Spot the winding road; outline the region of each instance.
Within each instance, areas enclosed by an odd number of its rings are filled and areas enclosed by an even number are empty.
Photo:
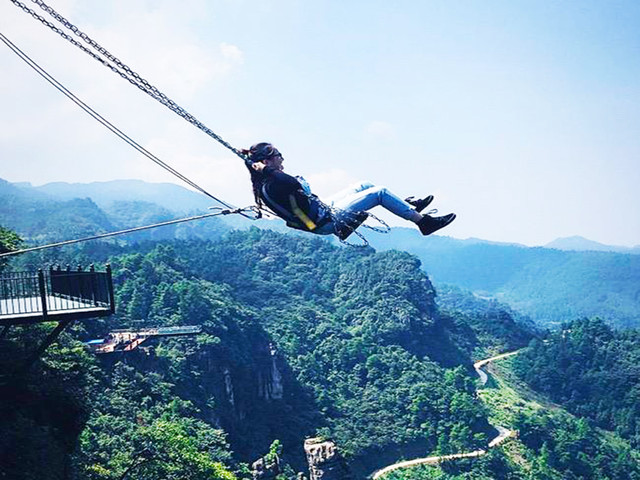
[[[518,353],[520,351],[514,351],[499,355],[486,359],[474,363],[474,368],[480,377],[482,385],[486,384],[488,380],[488,376],[481,368],[493,361],[498,360],[512,356]]]
[[[434,456],[415,459],[396,463],[383,468],[375,472],[372,476],[372,480],[377,480],[382,476],[392,471],[399,469],[420,465],[434,465],[446,461],[463,458],[478,457],[487,453],[487,451],[482,449],[471,452],[462,453],[440,456]],[[493,361],[502,359],[517,354],[519,351],[513,351],[479,361],[474,364],[474,368],[480,377],[482,385],[485,385],[488,380],[488,375],[481,369]],[[501,426],[494,426],[499,433],[494,439],[489,442],[488,448],[492,448],[499,445],[509,438],[515,436],[517,432]]]

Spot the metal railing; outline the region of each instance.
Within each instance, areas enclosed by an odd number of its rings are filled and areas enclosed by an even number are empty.
[[[0,320],[7,316],[38,314],[46,318],[47,314],[78,311],[94,308],[106,309],[113,313],[115,304],[114,299],[112,277],[110,266],[106,265],[106,272],[97,272],[92,265],[87,271],[83,271],[79,266],[77,270],[55,268],[51,267],[48,271],[39,270],[35,272],[12,272],[0,274]]]
[[[8,315],[22,313],[42,312],[39,283],[37,274],[30,272],[13,272],[11,273],[4,273],[0,278],[0,315]]]

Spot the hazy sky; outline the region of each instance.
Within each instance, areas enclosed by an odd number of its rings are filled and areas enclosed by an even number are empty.
[[[241,148],[259,141],[271,141],[284,153],[287,172],[304,175],[320,196],[330,194],[359,179],[385,185],[400,195],[437,195],[434,204],[442,213],[456,212],[459,218],[442,234],[540,245],[562,236],[581,235],[607,244],[640,245],[640,1],[442,1],[184,0],[51,0],[50,5],[233,145]],[[252,203],[248,176],[239,158],[24,13],[8,0],[0,0],[0,31],[71,91],[152,152],[209,191],[237,206]],[[54,181],[87,182],[129,178],[180,183],[82,112],[0,42],[0,177],[12,182],[27,181],[37,185]]]

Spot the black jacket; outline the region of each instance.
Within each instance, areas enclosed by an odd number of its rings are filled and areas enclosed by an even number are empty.
[[[286,221],[288,226],[302,230],[313,231],[318,227],[330,221],[330,216],[328,211],[315,195],[308,194],[296,178],[271,167],[265,167],[262,172],[258,172],[258,194],[266,206]]]

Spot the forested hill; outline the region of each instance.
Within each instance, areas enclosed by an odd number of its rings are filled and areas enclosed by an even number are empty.
[[[638,380],[640,357],[640,330],[616,332],[599,319],[583,319],[566,324],[544,341],[534,341],[529,349],[516,359],[515,364],[517,373],[534,388],[577,415],[586,417],[602,428],[615,431],[637,448],[640,446],[640,387]]]
[[[481,296],[495,298],[544,326],[556,326],[563,322],[585,317],[599,316],[612,326],[626,328],[640,326],[640,255],[586,251],[564,251],[546,248],[533,248],[475,240],[461,240],[435,235],[425,238],[416,230],[395,227],[389,235],[364,232],[375,249],[407,251],[417,256],[435,285],[454,285],[472,291]],[[31,244],[63,240],[158,222],[179,217],[189,208],[203,213],[208,203],[195,193],[174,185],[152,184],[141,182],[106,182],[95,184],[52,184],[41,187],[13,184],[0,180],[0,225],[14,229]],[[212,219],[142,232],[126,237],[118,237],[117,242],[187,238],[214,239],[234,227],[246,229],[252,224],[271,229],[285,230],[283,223],[276,221],[251,222],[237,217],[225,217],[224,220]]]
[[[64,240],[78,236],[86,236],[111,230],[116,228],[104,212],[99,208],[88,198],[79,198],[63,201],[54,201],[43,194],[34,194],[23,190],[5,181],[0,179],[0,225],[14,230],[24,238],[34,242],[46,241],[62,234],[68,236]]]
[[[157,203],[153,203],[139,198],[156,198],[150,194],[146,196],[131,194],[122,199],[108,193],[121,191],[112,184],[103,192],[97,188],[101,202],[101,207],[88,196],[80,197],[64,194],[65,190],[58,191],[55,183],[49,188],[39,189],[24,185],[20,187],[0,179],[0,226],[14,230],[30,245],[64,241],[172,220],[180,217],[179,213],[184,213],[178,207],[191,205],[180,201],[175,202],[176,209],[168,209]],[[181,238],[214,238],[231,229],[217,218],[212,218],[195,222],[173,225],[131,234],[125,237],[117,237],[116,241],[120,243],[150,240],[159,240]],[[189,199],[192,193],[173,185],[166,191],[174,193],[175,188]],[[83,188],[77,193],[90,193],[93,189]],[[123,189],[131,184],[124,182],[118,186]]]
[[[395,228],[391,235],[370,236],[371,244],[379,250],[399,249],[416,255],[436,285],[449,284],[473,291],[482,296],[494,298],[510,305],[513,309],[529,316],[540,325],[557,327],[563,322],[585,317],[599,316],[612,326],[623,328],[640,327],[640,255],[606,252],[578,251],[564,251],[539,247],[533,248],[516,245],[498,244],[474,240],[460,240],[438,236],[431,236],[425,239],[412,230]]]
[[[72,468],[76,478],[117,479],[146,451],[158,458],[145,478],[165,478],[169,469],[185,471],[243,470],[237,462],[251,462],[267,452],[274,439],[283,442],[285,460],[295,470],[304,470],[303,438],[319,434],[334,439],[359,477],[403,456],[416,456],[435,451],[446,453],[483,447],[494,434],[482,405],[475,398],[472,362],[484,350],[523,347],[533,334],[505,316],[500,328],[488,328],[480,322],[470,323],[439,313],[436,292],[415,258],[405,253],[339,248],[317,238],[303,239],[255,229],[231,234],[217,242],[189,241],[141,245],[109,257],[115,276],[118,311],[111,319],[80,323],[42,358],[25,384],[3,385],[1,395],[17,401],[0,409],[3,428],[0,443],[0,459],[7,465],[43,473],[54,468]],[[197,337],[162,340],[150,349],[93,359],[77,342],[101,337],[117,327],[201,325],[205,331]],[[20,358],[42,330],[15,329],[1,342],[3,367]],[[101,248],[93,260],[107,260]],[[75,256],[58,260],[75,263]],[[34,262],[34,256],[19,261]],[[186,475],[182,478],[211,478]]]
[[[492,425],[506,425],[519,430],[522,439],[492,451],[481,459],[450,464],[432,475],[399,473],[403,479],[601,479],[639,478],[638,454],[616,436],[603,435],[583,420],[530,404],[504,388],[483,393],[489,399],[505,395],[509,402],[496,410],[479,398],[472,362],[484,356],[524,348],[536,335],[509,309],[453,288],[437,292],[417,259],[407,253],[340,248],[316,237],[302,238],[255,229],[231,233],[214,241],[199,240],[150,242],[129,246],[91,243],[56,251],[25,255],[11,261],[10,269],[42,263],[43,256],[62,263],[112,262],[117,298],[117,313],[110,318],[76,323],[45,353],[26,377],[0,377],[0,472],[6,478],[94,480],[174,478],[184,480],[250,478],[249,463],[268,453],[282,458],[282,480],[294,480],[297,471],[307,471],[302,440],[314,435],[333,439],[358,480],[399,459],[482,450],[497,433]],[[117,328],[198,325],[204,330],[198,336],[152,340],[132,352],[95,356],[82,342],[98,338]],[[0,339],[0,373],[10,371],[51,330],[51,326],[13,328]]]

